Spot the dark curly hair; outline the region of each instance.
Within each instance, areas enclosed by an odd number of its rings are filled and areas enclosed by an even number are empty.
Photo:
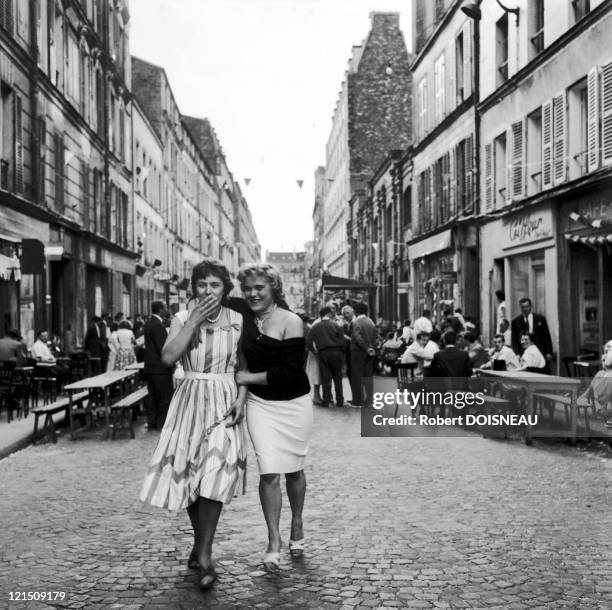
[[[191,284],[192,294],[195,297],[197,293],[196,287],[199,280],[204,279],[210,275],[217,277],[222,280],[224,287],[224,294],[221,303],[226,306],[228,296],[234,287],[227,267],[220,261],[209,256],[192,268]]]

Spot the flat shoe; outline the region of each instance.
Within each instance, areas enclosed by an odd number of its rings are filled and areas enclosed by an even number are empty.
[[[205,590],[209,590],[214,584],[217,580],[218,576],[213,566],[206,568],[200,568],[198,579],[200,589]]]
[[[189,569],[195,570],[199,568],[200,567],[196,551],[192,551],[188,559],[187,565]]]
[[[300,540],[291,540],[290,538],[289,545],[289,551],[292,557],[299,557],[303,556],[304,549],[305,545],[305,537]]]
[[[274,551],[265,554],[263,558],[263,565],[265,570],[270,573],[278,573],[280,570],[280,552]]]

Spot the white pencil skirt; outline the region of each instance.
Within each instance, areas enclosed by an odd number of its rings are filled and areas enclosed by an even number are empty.
[[[255,450],[260,474],[283,473],[297,472],[303,469],[313,425],[313,409],[312,402],[308,394],[289,400],[264,400],[249,391],[246,416],[248,429]]]

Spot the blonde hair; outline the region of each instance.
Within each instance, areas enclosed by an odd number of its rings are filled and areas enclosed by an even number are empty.
[[[286,303],[283,291],[282,278],[278,269],[274,265],[267,263],[254,262],[243,264],[240,268],[237,277],[243,291],[245,287],[248,277],[263,277],[270,286],[273,294],[274,302],[279,306],[283,308],[289,309]]]

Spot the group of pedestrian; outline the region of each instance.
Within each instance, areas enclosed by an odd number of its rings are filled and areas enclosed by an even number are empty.
[[[151,320],[145,324],[145,372],[155,370],[169,378],[173,366],[180,362],[184,373],[172,396],[166,418],[141,491],[141,499],[155,506],[173,509],[186,509],[194,532],[193,546],[188,561],[189,568],[199,570],[199,586],[208,590],[217,579],[212,556],[212,545],[223,504],[231,501],[244,477],[246,465],[244,430],[245,406],[247,427],[255,450],[260,475],[259,492],[269,537],[263,556],[264,569],[276,573],[280,567],[282,542],[280,531],[281,496],[280,477],[284,474],[291,511],[289,550],[292,557],[300,557],[304,552],[305,544],[302,517],[306,486],[303,470],[313,422],[312,404],[309,398],[310,387],[304,368],[305,340],[302,320],[289,309],[284,298],[280,273],[270,264],[254,264],[241,267],[238,277],[244,298],[229,297],[233,287],[228,270],[219,260],[207,259],[193,269],[191,281],[193,298],[185,311],[178,312],[172,319],[169,335],[164,339],[160,311],[154,311]]]
[[[336,407],[364,406],[371,393],[364,384],[368,384],[373,375],[378,335],[373,321],[367,316],[368,310],[367,303],[357,302],[352,305],[344,305],[341,309],[341,316],[338,315],[338,306],[333,303],[321,308],[318,319],[313,322],[307,333],[306,346],[308,351],[307,370],[311,384],[314,388],[313,404],[328,407],[333,404],[332,383],[335,391]],[[345,401],[343,389],[343,375],[345,370],[350,383],[352,397],[352,401]],[[322,387],[322,397],[318,391]]]

